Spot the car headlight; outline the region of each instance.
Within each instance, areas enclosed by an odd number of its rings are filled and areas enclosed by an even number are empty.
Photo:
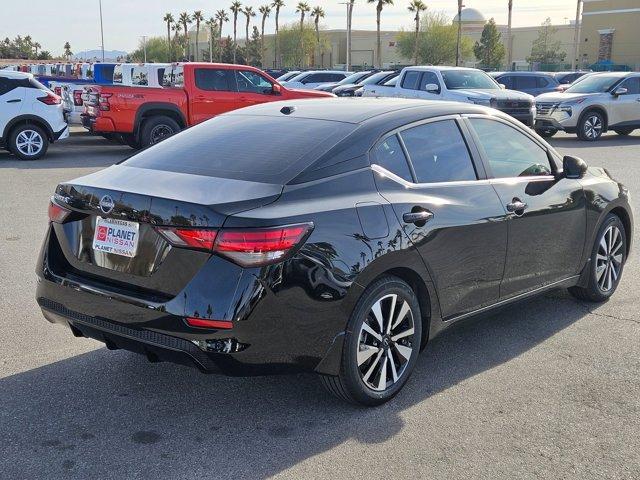
[[[566,112],[570,114],[572,113],[572,106],[574,106],[582,104],[586,99],[587,98],[578,98],[572,100],[566,101],[561,103],[558,107],[559,110]]]

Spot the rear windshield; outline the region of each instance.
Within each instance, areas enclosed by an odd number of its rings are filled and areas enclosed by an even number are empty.
[[[219,116],[179,134],[122,162],[126,166],[266,183],[285,184],[309,167],[323,154],[351,133],[358,126],[349,123],[289,117],[235,115]]]

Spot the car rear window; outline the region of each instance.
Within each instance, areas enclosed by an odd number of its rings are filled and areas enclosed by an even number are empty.
[[[343,122],[287,117],[236,115],[222,115],[183,132],[122,162],[126,166],[266,183],[285,184],[310,166],[331,148],[351,133],[358,125]]]

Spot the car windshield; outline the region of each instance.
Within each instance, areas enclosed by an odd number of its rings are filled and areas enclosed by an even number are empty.
[[[303,72],[287,80],[289,82],[296,82],[301,81],[309,75],[310,75],[314,72]]]
[[[574,84],[565,91],[567,93],[603,93],[607,91],[623,77],[618,76],[604,75],[594,75]]]
[[[497,90],[501,88],[490,76],[483,72],[471,70],[445,70],[441,72],[446,86],[448,90],[465,89],[476,89]]]
[[[389,80],[385,83],[384,82],[384,86],[396,86],[399,78],[399,75]]]
[[[374,74],[359,82],[360,85],[363,85],[376,84],[380,81],[386,78],[390,78],[391,72],[380,72],[375,74]]]

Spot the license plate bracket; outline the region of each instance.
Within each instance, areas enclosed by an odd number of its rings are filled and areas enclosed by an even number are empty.
[[[93,249],[98,252],[113,254],[131,258],[136,255],[138,246],[139,228],[140,223],[117,219],[97,217],[93,241]]]

